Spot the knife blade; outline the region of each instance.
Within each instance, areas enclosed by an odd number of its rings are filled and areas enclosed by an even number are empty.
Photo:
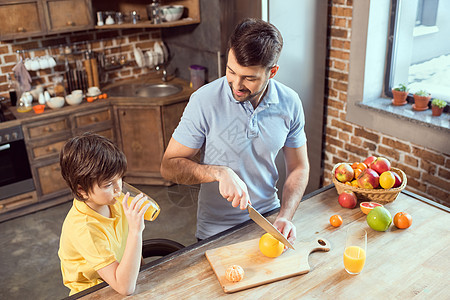
[[[267,232],[269,233],[275,238],[281,242],[286,246],[294,250],[295,250],[294,246],[289,242],[283,234],[276,228],[264,217],[256,210],[250,205],[248,205],[248,210],[250,218],[263,229]]]

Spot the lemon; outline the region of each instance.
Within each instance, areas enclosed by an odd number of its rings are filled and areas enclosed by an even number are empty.
[[[380,186],[385,189],[389,189],[393,187],[395,183],[395,178],[394,174],[390,171],[386,171],[381,174],[379,180]]]

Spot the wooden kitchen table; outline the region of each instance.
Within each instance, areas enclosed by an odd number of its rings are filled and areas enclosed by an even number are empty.
[[[297,229],[297,239],[303,241],[315,240],[319,237],[327,239],[331,244],[331,250],[327,252],[312,252],[309,257],[311,272],[231,294],[225,294],[205,255],[206,250],[220,247],[260,237],[264,232],[253,221],[249,221],[220,234],[176,252],[144,266],[139,275],[136,290],[131,297],[138,299],[213,299],[217,298],[244,299],[294,299],[305,298],[332,299],[392,299],[396,298],[407,299],[416,296],[422,299],[449,299],[450,291],[450,218],[449,209],[426,199],[409,192],[402,192],[394,202],[384,206],[393,214],[402,211],[408,212],[413,218],[412,226],[404,230],[397,229],[393,224],[386,232],[373,231],[366,223],[366,216],[359,208],[351,209],[342,208],[338,203],[336,189],[331,185],[310,194],[301,203],[293,219]],[[359,225],[366,229],[368,236],[366,265],[360,275],[349,275],[343,268],[343,253],[345,244],[346,230],[350,225]],[[77,294],[85,299],[120,299],[124,298],[104,283]],[[341,214],[344,224],[336,229],[329,224],[330,215]],[[272,223],[276,215],[275,211],[268,218]]]

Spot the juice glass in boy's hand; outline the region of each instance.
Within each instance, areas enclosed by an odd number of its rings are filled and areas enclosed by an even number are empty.
[[[343,258],[345,270],[350,274],[359,274],[362,270],[364,266],[366,258],[367,234],[365,230],[360,228],[354,227],[350,227],[347,232],[346,243]]]
[[[147,210],[144,215],[144,219],[148,221],[152,221],[156,219],[160,212],[160,208],[156,201],[138,189],[131,185],[125,182],[123,182],[122,192],[120,196],[116,198],[118,201],[122,202],[125,195],[128,191],[130,194],[127,203],[129,206],[131,202],[138,194],[142,193],[147,199],[144,202],[141,207],[145,206],[148,202],[150,202],[150,206]]]

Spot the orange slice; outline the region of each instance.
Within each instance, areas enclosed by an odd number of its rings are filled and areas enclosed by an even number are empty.
[[[374,202],[361,202],[360,205],[360,207],[362,211],[364,214],[368,214],[372,209],[378,206],[382,206],[384,205]]]

